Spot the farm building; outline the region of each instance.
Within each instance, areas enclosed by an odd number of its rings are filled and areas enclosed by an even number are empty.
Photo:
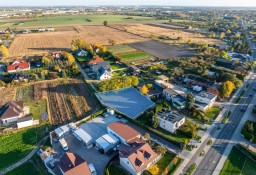
[[[83,142],[86,146],[90,146],[93,142],[93,140],[91,136],[81,128],[78,129],[73,132],[73,134],[78,140]]]
[[[146,97],[142,95],[139,91],[132,87],[128,87],[130,88],[125,88],[117,90],[113,90],[104,92],[96,93],[96,97],[98,98],[102,105],[119,112],[130,118],[135,119],[137,118],[147,110],[147,109],[152,108],[156,105],[156,104]]]
[[[119,143],[119,139],[117,138],[112,134],[106,134],[100,137],[95,141],[96,145],[96,147],[98,147],[101,151],[102,149],[102,152],[106,153],[117,146]]]

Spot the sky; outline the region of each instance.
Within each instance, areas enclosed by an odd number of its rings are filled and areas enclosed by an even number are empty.
[[[242,6],[247,7],[256,7],[256,0],[22,0],[0,0],[0,7],[3,6],[66,6],[70,5],[75,6],[81,6],[102,5],[159,5],[180,6],[234,6],[238,7]]]

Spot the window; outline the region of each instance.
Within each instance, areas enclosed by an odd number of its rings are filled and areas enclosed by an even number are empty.
[[[127,164],[129,164],[129,161],[127,161]]]

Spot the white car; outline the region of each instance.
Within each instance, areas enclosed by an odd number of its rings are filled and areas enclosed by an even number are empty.
[[[93,175],[97,175],[96,169],[95,168],[93,164],[90,164],[88,165],[90,170],[92,174]]]
[[[68,150],[68,146],[66,140],[63,138],[62,137],[59,141],[64,151],[67,151]]]

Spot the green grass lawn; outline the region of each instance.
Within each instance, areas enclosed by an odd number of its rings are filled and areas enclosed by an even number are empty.
[[[92,59],[89,57],[79,57],[75,56],[76,59],[80,62],[86,62]]]
[[[108,50],[114,54],[118,54],[130,52],[135,52],[138,50],[134,48],[127,45],[116,45],[114,46],[110,46],[109,45]]]
[[[38,142],[45,134],[45,129],[46,125],[39,125],[41,126],[37,126],[37,128],[30,128],[18,131],[13,133],[7,134],[1,134],[0,137],[0,160],[5,160],[0,162],[0,170],[5,168],[15,163],[26,156],[35,146]]]
[[[40,99],[42,100],[28,102],[23,105],[31,107],[30,108],[30,114],[32,114],[34,120],[41,120],[41,115],[43,112],[47,112],[47,103],[45,99]]]
[[[61,25],[84,24],[89,24],[87,25],[94,24],[103,24],[103,21],[108,21],[108,24],[128,23],[135,23],[154,22],[159,22],[168,21],[166,20],[157,20],[151,17],[133,16],[132,18],[134,19],[128,19],[126,18],[130,16],[120,15],[66,15],[68,16],[63,16],[43,17],[39,17],[34,20],[29,21],[25,21],[20,27],[29,27],[46,26],[44,27]],[[18,20],[14,22],[19,22],[19,20]],[[89,23],[88,20],[92,20]]]
[[[51,175],[48,172],[41,159],[35,154],[29,161],[18,167],[7,173],[6,175]]]
[[[218,107],[215,106],[205,112],[205,116],[209,118],[209,119],[213,119],[214,120],[218,115],[222,109]]]
[[[156,163],[156,165],[160,170],[159,174],[164,172],[165,168],[172,162],[175,157],[175,155],[169,152],[165,152],[167,153]]]
[[[111,175],[125,175],[128,173],[124,172],[124,170],[117,166],[117,165],[113,163],[108,167],[109,173]]]
[[[128,60],[130,61],[131,60],[137,60],[150,58],[154,57],[144,52],[132,52],[130,53],[126,53],[118,55],[125,61]]]
[[[256,162],[255,162],[250,159],[236,148],[237,147],[233,147],[233,148],[227,159],[221,172],[220,175],[256,175]]]
[[[16,92],[16,100],[19,101],[23,101],[27,102],[33,100],[33,86],[22,86],[24,87],[19,87]]]

